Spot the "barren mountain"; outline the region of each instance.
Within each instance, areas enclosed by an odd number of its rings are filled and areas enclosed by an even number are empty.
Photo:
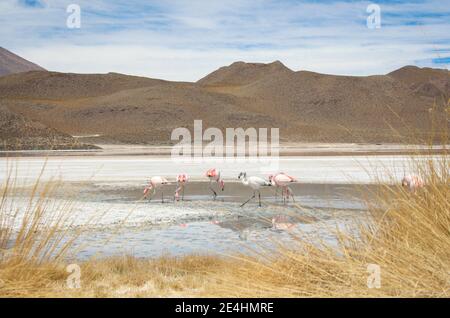
[[[18,73],[36,70],[42,71],[46,70],[41,67],[24,59],[1,47],[0,48],[0,76],[9,74]]]
[[[92,146],[86,145],[79,142],[77,140],[66,134],[61,133],[54,129],[46,127],[46,126],[39,122],[32,121],[22,116],[10,111],[9,109],[3,106],[0,106],[0,150],[11,150],[34,149],[81,149],[92,148]]]
[[[111,94],[121,90],[144,87],[148,87],[165,82],[160,80],[124,75],[115,73],[101,74],[77,74],[35,71],[31,71],[26,73],[14,74],[4,77],[0,77],[0,96],[7,97],[16,97],[23,98],[30,97],[35,98],[66,99],[101,96]]]
[[[245,97],[251,97],[258,100],[254,106],[273,116],[285,116],[292,122],[304,122],[318,127],[329,126],[336,127],[340,125],[352,129],[375,129],[386,128],[386,122],[395,126],[398,120],[397,115],[407,121],[414,120],[410,124],[415,125],[415,119],[425,114],[430,106],[428,102],[417,96],[402,84],[388,76],[380,76],[358,77],[325,75],[303,71],[289,74],[279,78],[270,78],[241,87],[234,94]]]
[[[268,77],[274,78],[288,74],[294,73],[288,68],[278,61],[269,64],[257,63],[236,62],[228,66],[223,67],[201,79],[196,83],[206,86],[238,86],[253,83]]]
[[[37,71],[0,77],[0,106],[24,120],[38,123],[63,135],[98,135],[93,142],[171,144],[171,133],[174,128],[181,127],[192,128],[194,119],[202,119],[204,128],[217,127],[223,131],[228,127],[280,128],[281,141],[367,142],[396,142],[426,134],[430,131],[430,111],[436,94],[424,94],[425,85],[433,85],[441,92],[448,88],[449,71],[407,67],[387,75],[360,77],[326,75],[305,71],[293,72],[279,62],[267,64],[238,62],[213,72],[196,83],[173,82],[116,74],[69,74]],[[2,131],[0,140],[6,135]],[[46,130],[43,135],[50,135]]]
[[[388,74],[392,77],[402,82],[412,90],[423,96],[430,97],[437,97],[447,99],[450,95],[450,71],[442,69],[423,68],[419,68],[415,66],[407,66]]]
[[[111,142],[144,143],[169,143],[171,132],[175,127],[189,127],[193,125],[194,119],[203,119],[205,125],[221,128],[232,127],[262,125],[267,128],[274,122],[273,118],[266,115],[247,111],[244,108],[243,100],[234,96],[207,91],[192,83],[183,83],[163,82],[155,83],[151,81],[146,87],[128,89],[126,84],[115,93],[96,96],[97,90],[90,91],[74,90],[71,97],[61,99],[61,92],[44,96],[40,90],[32,90],[35,95],[14,95],[9,93],[8,97],[3,98],[3,103],[11,110],[26,117],[72,135],[80,135],[99,134],[104,141]],[[20,85],[12,85],[8,84],[8,89],[4,92],[23,92],[24,88]],[[0,79],[0,93],[3,93],[2,82]],[[129,78],[130,83],[135,79]],[[96,77],[101,75],[90,75]]]

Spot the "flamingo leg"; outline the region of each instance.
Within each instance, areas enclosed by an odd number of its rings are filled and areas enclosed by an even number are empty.
[[[152,191],[151,195],[149,197],[149,201],[151,201],[156,192],[156,188],[153,188]]]
[[[254,192],[252,196],[246,201],[242,204],[241,205],[240,207],[242,207],[246,204],[251,200],[254,198],[255,198],[256,194],[256,192]]]
[[[289,195],[291,196],[294,203],[295,203],[294,193],[293,192],[291,188],[289,187],[287,188],[288,192],[288,201],[289,199]]]
[[[209,184],[209,188],[213,193],[213,200],[215,200],[217,195],[216,191],[212,188],[212,184],[211,180]]]
[[[184,201],[184,185],[182,188],[182,201]]]
[[[259,189],[258,191],[259,203],[259,207],[263,206],[261,204],[261,195]]]
[[[182,185],[178,184],[176,189],[175,192],[174,198],[174,202],[177,201],[179,201],[179,192],[183,189]]]
[[[162,201],[160,202],[164,203],[164,194],[163,190],[161,191],[162,195]]]

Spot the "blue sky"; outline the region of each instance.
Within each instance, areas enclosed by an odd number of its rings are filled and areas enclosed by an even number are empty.
[[[450,0],[374,1],[341,1],[319,0],[314,1],[276,0],[231,0],[225,1],[207,0],[166,0],[162,1],[140,0],[133,1],[97,0],[1,0],[0,5],[0,45],[50,70],[67,72],[94,73],[118,72],[174,80],[194,81],[217,68],[235,61],[262,62],[281,61],[293,70],[307,70],[331,74],[354,75],[383,74],[408,64],[446,68],[450,65]],[[68,15],[66,11],[68,4],[78,4],[81,9],[81,29],[70,29],[65,25]],[[366,10],[371,3],[379,4],[381,11],[381,29],[368,29],[366,20],[369,14]]]

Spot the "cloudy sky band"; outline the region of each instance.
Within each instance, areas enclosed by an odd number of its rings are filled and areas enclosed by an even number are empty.
[[[68,72],[95,73],[116,72],[175,80],[194,81],[215,69],[238,60],[258,62],[269,62],[279,60],[294,70],[307,70],[331,74],[354,75],[382,74],[407,64],[448,68],[450,52],[450,0],[396,1],[349,1],[239,0],[229,1],[177,0],[155,1],[142,0],[128,1],[102,0],[85,1],[77,0],[1,0],[0,5],[0,31],[1,45],[51,70]],[[66,7],[72,3],[79,4],[82,10],[81,29],[67,29],[66,24]],[[368,29],[366,23],[367,14],[366,9],[370,3],[377,3],[381,9],[381,29]]]

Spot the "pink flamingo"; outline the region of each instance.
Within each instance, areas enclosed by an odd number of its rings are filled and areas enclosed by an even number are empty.
[[[169,183],[166,178],[159,176],[153,176],[155,177],[151,177],[151,178],[148,185],[145,188],[143,192],[144,194],[144,198],[146,198],[150,190],[152,190],[152,192],[150,196],[150,200],[156,192],[156,189],[161,187],[164,185],[169,184]],[[162,201],[164,204],[164,195],[163,191],[161,191],[162,195]]]
[[[425,184],[423,180],[420,176],[414,175],[407,175],[409,176],[404,176],[402,180],[402,186],[404,187],[408,187],[409,191],[413,193],[415,193],[418,189],[423,188]]]
[[[288,186],[290,183],[297,182],[295,178],[288,175],[282,172],[275,175],[270,175],[269,177],[269,181],[272,185],[276,187],[276,194],[278,188],[282,188],[282,195],[283,201],[285,204],[287,198],[288,201],[290,196],[292,199],[295,203],[295,200],[294,195],[292,189]]]
[[[188,180],[188,175],[186,174],[179,174],[177,177],[177,187],[175,193],[175,200],[178,201],[179,199],[179,194],[181,190],[182,195],[181,199],[184,200],[184,192],[185,186]]]
[[[217,196],[217,195],[216,191],[212,188],[212,183],[213,181],[217,182],[220,186],[221,190],[224,191],[224,182],[221,178],[220,171],[219,171],[214,168],[210,169],[206,172],[206,175],[209,179],[209,188],[213,193],[213,199],[215,200]]]

